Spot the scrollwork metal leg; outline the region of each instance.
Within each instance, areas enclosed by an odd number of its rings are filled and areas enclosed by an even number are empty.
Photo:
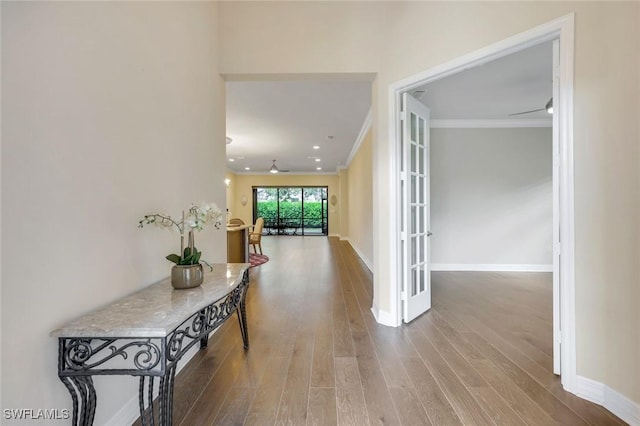
[[[72,425],[78,425],[78,398],[77,393],[72,383],[72,380],[68,377],[60,377],[60,379],[68,390],[71,395],[72,399]]]
[[[171,369],[170,376],[168,402],[168,415],[169,423],[167,424],[172,424],[173,414],[173,394],[175,379],[176,366],[174,363],[174,365]]]
[[[148,377],[148,384],[146,384],[147,376],[140,376],[139,397],[139,404],[141,424],[144,426],[151,425],[149,426],[154,426],[155,422],[154,414],[154,401],[153,397],[154,379],[153,375]],[[147,408],[144,400],[145,394],[146,390],[148,401],[148,406]]]
[[[160,385],[158,398],[159,400],[159,416],[158,423],[162,426],[168,426],[172,424],[172,418],[173,412],[172,408],[173,398],[173,389],[176,364],[169,368],[165,375],[160,378]]]
[[[237,312],[239,323],[241,334],[243,339],[243,343],[244,349],[249,349],[249,341],[247,324],[246,315],[246,309],[245,304],[243,299],[238,307]]]
[[[84,418],[87,425],[92,425],[95,417],[95,411],[97,399],[94,385],[91,376],[84,376],[78,378],[78,382],[82,383],[84,390],[85,388],[86,400],[85,409],[83,409]]]
[[[80,376],[76,377],[59,377],[72,396],[73,407],[72,425],[89,425],[93,424],[95,415],[96,401],[96,395],[91,376]]]
[[[200,349],[206,349],[208,346],[208,332],[200,341]]]

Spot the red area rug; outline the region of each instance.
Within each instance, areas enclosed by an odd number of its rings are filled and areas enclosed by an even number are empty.
[[[249,260],[251,264],[251,267],[255,267],[265,263],[269,261],[269,257],[265,255],[256,254],[254,253],[250,253],[249,256]]]

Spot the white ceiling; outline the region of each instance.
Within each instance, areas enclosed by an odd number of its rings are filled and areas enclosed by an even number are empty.
[[[371,83],[367,81],[239,81],[226,83],[226,135],[234,140],[227,147],[227,164],[229,169],[237,173],[266,173],[275,158],[278,168],[303,173],[335,173],[338,167],[345,164],[361,130],[371,105]],[[516,120],[550,118],[545,111],[509,117],[509,114],[543,108],[552,95],[552,43],[548,42],[442,79],[415,90],[426,90],[417,98],[430,108],[432,119],[456,120],[501,119]],[[314,145],[320,146],[318,150],[313,149]]]
[[[543,108],[552,96],[552,43],[548,42],[487,63],[434,82],[414,90],[426,90],[418,99],[430,108],[432,119],[532,119],[549,118],[549,114],[544,111],[509,117],[509,114]]]
[[[287,169],[292,172],[335,173],[338,166],[344,165],[357,139],[371,105],[371,83],[367,81],[262,81],[258,82],[227,82],[226,87],[227,136],[233,140],[227,146],[227,165],[232,171],[242,173],[255,173],[268,172],[274,158],[279,169]],[[314,144],[320,149],[313,149]]]

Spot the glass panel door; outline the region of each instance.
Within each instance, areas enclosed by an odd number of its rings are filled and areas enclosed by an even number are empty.
[[[326,229],[326,215],[325,211],[326,207],[326,198],[327,188],[317,187],[309,187],[303,189],[304,196],[303,197],[303,227],[304,235],[325,235]]]
[[[328,205],[327,201],[328,187],[254,187],[254,222],[259,216],[265,219],[264,232],[268,235],[328,235]]]
[[[403,128],[400,145],[401,151],[400,177],[401,203],[400,209],[401,215],[399,238],[402,298],[404,305],[404,321],[409,322],[431,307],[430,286],[429,251],[429,156],[429,109],[409,95],[405,93],[403,97],[403,113],[402,124]]]

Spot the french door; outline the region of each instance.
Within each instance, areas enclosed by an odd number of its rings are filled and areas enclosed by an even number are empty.
[[[405,323],[411,321],[431,308],[430,252],[430,190],[429,167],[429,123],[430,113],[428,108],[407,93],[403,93],[402,112],[401,111],[402,127],[400,150],[400,190],[401,194],[400,211],[400,256],[403,310]]]

